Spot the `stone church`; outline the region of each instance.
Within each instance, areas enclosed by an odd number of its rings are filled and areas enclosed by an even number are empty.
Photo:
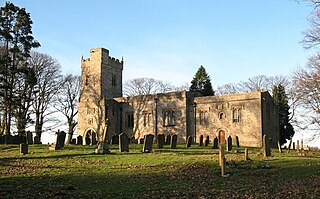
[[[255,92],[203,97],[198,93],[184,91],[129,97],[123,97],[122,90],[122,82],[123,60],[116,59],[110,56],[108,50],[103,48],[95,48],[90,50],[90,57],[86,59],[82,58],[81,63],[82,75],[81,94],[78,106],[78,135],[83,136],[83,144],[92,144],[98,141],[102,140],[102,134],[106,125],[106,118],[109,122],[107,138],[110,140],[113,135],[118,135],[122,132],[137,140],[141,139],[147,134],[159,135],[160,134],[169,135],[176,134],[178,138],[178,143],[186,143],[187,136],[192,136],[193,140],[198,143],[201,136],[205,137],[209,136],[211,142],[216,136],[222,143],[229,135],[233,138],[238,137],[242,146],[262,147],[262,137],[266,134],[271,140],[271,146],[276,146],[279,139],[279,123],[277,113],[277,108],[274,104],[272,98],[268,92]]]

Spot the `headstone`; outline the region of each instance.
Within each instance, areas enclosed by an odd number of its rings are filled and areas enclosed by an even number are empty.
[[[237,135],[235,138],[236,143],[236,147],[240,148],[238,147],[240,147],[239,138]]]
[[[119,136],[119,151],[122,152],[129,152],[129,140],[127,135],[123,133],[122,132]]]
[[[232,149],[232,137],[230,136],[228,136],[227,141],[227,151],[231,151]]]
[[[27,144],[33,144],[33,137],[32,132],[28,131],[26,132],[27,136],[27,140],[26,138]]]
[[[77,145],[82,145],[83,143],[83,138],[80,134],[78,137],[77,135]]]
[[[270,141],[266,135],[264,135],[263,138],[263,149],[264,157],[266,157],[271,156]]]
[[[89,136],[86,136],[85,139],[85,145],[90,145],[91,143],[90,144],[91,140]]]
[[[170,147],[171,149],[175,149],[177,144],[177,135],[175,134],[174,133],[171,137]]]
[[[111,143],[111,145],[115,145],[119,144],[119,140],[120,142],[119,137],[120,136],[114,135],[113,134],[111,141],[110,145]]]
[[[213,147],[211,148],[216,149],[220,148],[218,147],[219,143],[219,140],[216,136],[213,141]]]
[[[144,138],[143,153],[148,153],[152,152],[153,141],[154,135],[148,134],[149,135],[145,135]]]
[[[208,145],[210,141],[209,135],[208,137],[207,135],[204,143],[204,146],[208,146]]]
[[[162,149],[165,141],[165,137],[164,134],[158,134],[157,145],[158,149]]]
[[[25,143],[21,143],[20,146],[20,154],[26,155],[27,153],[28,155],[28,144]]]
[[[40,144],[40,140],[39,136],[35,136],[34,138],[34,142],[32,143],[36,144]]]
[[[288,146],[288,149],[287,153],[289,153],[291,149],[292,142],[292,138],[291,138]]]
[[[61,150],[62,148],[63,146],[64,148],[64,143],[66,135],[67,134],[63,131],[60,132],[58,129],[58,132],[56,134],[56,142],[48,148],[50,149],[48,150]]]
[[[249,159],[249,157],[248,148],[245,148],[244,159],[246,161],[250,160]]]
[[[0,144],[4,144],[4,139],[5,141],[4,137],[5,139],[4,135],[0,135]]]
[[[187,148],[191,147],[192,143],[192,136],[188,136],[186,146]]]
[[[295,142],[293,142],[292,147],[293,150],[295,150]]]
[[[279,141],[278,140],[278,145],[279,153],[282,153],[282,149]]]
[[[144,138],[142,138],[139,140],[139,144],[144,144]]]
[[[91,143],[89,144],[94,145],[98,144],[97,143],[97,139],[96,134],[95,132],[92,132],[91,139]]]
[[[74,138],[73,138],[70,143],[71,144],[76,144],[76,140],[78,139]]]
[[[165,143],[166,145],[170,145],[171,139],[171,135],[167,135]]]
[[[102,141],[100,142],[99,143],[95,151],[95,153],[100,154],[106,154],[110,153],[109,148],[109,143],[107,139],[108,135],[108,129],[109,123],[107,119],[106,124],[104,127],[103,135],[102,137]]]
[[[301,139],[301,150],[304,150],[303,141],[303,139]]]
[[[200,135],[199,144],[199,146],[203,146],[203,135]]]

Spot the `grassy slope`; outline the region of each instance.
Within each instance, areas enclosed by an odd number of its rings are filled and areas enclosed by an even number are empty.
[[[320,152],[308,152],[305,157],[297,156],[296,152],[280,154],[274,151],[271,158],[263,159],[259,149],[250,149],[250,155],[251,161],[244,162],[242,150],[238,153],[233,152],[226,154],[228,164],[227,171],[230,177],[220,177],[220,170],[218,166],[218,151],[205,147],[193,146],[186,150],[184,145],[179,145],[178,149],[170,150],[167,145],[164,149],[156,150],[152,153],[146,154],[141,154],[142,145],[130,145],[130,152],[121,154],[117,150],[116,146],[112,146],[111,150],[112,154],[106,155],[93,154],[94,146],[67,146],[61,151],[49,151],[47,145],[29,145],[29,154],[24,156],[20,155],[18,146],[10,145],[0,145],[0,198],[90,198],[212,198],[320,198]]]

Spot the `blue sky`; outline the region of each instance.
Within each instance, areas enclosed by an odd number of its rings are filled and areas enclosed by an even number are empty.
[[[140,77],[148,77],[167,81],[177,86],[190,81],[200,65],[204,66],[211,77],[214,88],[220,85],[232,82],[239,82],[256,75],[290,75],[296,67],[305,63],[310,52],[305,50],[300,43],[303,38],[302,32],[309,28],[308,18],[313,8],[305,4],[299,4],[294,0],[245,0],[239,1],[225,0],[221,1],[203,0],[198,1],[192,0],[93,0],[89,1],[77,0],[56,0],[52,1],[36,0],[13,0],[15,4],[26,9],[32,15],[34,36],[43,46],[37,50],[47,53],[57,59],[61,63],[64,73],[80,74],[80,56],[88,57],[90,48],[104,47],[110,50],[110,55],[119,58],[124,57],[125,62],[124,71],[124,81]]]

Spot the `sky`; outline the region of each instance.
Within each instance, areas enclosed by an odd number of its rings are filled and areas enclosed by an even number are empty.
[[[123,80],[125,81],[136,78],[147,77],[165,81],[177,86],[190,82],[200,65],[204,66],[210,77],[214,89],[224,84],[240,82],[257,75],[289,75],[300,66],[304,66],[307,60],[314,52],[305,50],[302,45],[303,33],[310,25],[308,20],[314,7],[303,3],[298,3],[294,0],[243,0],[239,1],[229,0],[218,1],[210,0],[94,0],[87,1],[81,0],[56,0],[52,1],[36,0],[13,0],[12,2],[20,7],[25,7],[30,14],[33,21],[33,36],[40,42],[41,46],[37,51],[49,54],[60,62],[63,73],[80,74],[81,70],[80,63],[81,57],[87,58],[91,48],[102,47],[109,49],[111,56],[119,59],[124,58]],[[0,0],[2,6],[4,1]]]

